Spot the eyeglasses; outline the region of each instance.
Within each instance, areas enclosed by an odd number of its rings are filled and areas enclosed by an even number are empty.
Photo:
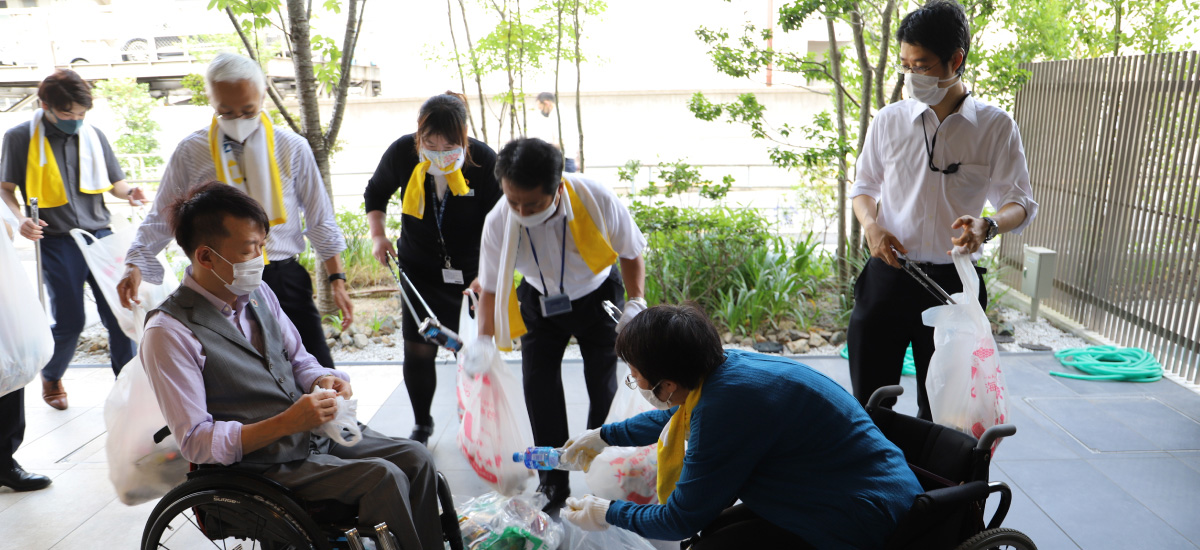
[[[627,387],[634,390],[639,389],[637,385],[636,381],[632,376],[632,374],[628,374],[624,382]]]
[[[898,73],[905,74],[913,74],[924,75],[929,71],[941,64],[940,60],[939,62],[929,66],[909,67],[902,64],[895,65],[895,68]]]

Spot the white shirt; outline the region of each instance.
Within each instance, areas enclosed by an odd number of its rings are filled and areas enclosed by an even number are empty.
[[[549,116],[544,116],[535,103],[533,108],[528,111],[526,119],[525,137],[536,137],[554,145],[564,147],[564,158],[576,158],[575,152],[578,142],[576,119],[568,116],[566,112],[562,113],[562,141],[560,145],[560,136],[558,122],[559,111],[557,106],[550,112]]]
[[[275,126],[275,145],[287,221],[270,229],[266,243],[268,259],[274,261],[290,258],[304,251],[306,234],[319,259],[324,261],[344,250],[346,246],[309,145],[305,137]],[[164,269],[154,256],[167,245],[174,235],[169,226],[165,211],[178,199],[186,196],[193,187],[216,179],[215,165],[212,159],[208,141],[208,127],[188,136],[178,145],[165,170],[151,212],[139,226],[136,236],[126,256],[126,263],[138,266],[146,283],[161,284]],[[234,158],[240,163],[243,152],[242,143],[233,143]]]
[[[594,275],[576,248],[570,228],[566,229],[565,252],[566,264],[564,277],[559,278],[563,268],[563,222],[573,219],[570,201],[564,189],[559,195],[556,211],[541,225],[529,228],[521,227],[515,267],[527,282],[544,295],[559,295],[560,280],[565,279],[564,287],[571,300],[577,300],[596,290],[608,278],[608,269]],[[587,189],[596,201],[596,205],[586,205],[593,220],[621,259],[635,259],[640,256],[647,242],[627,210],[614,193],[602,184],[574,174],[563,174],[576,189]],[[503,197],[487,215],[482,238],[479,265],[479,280],[484,291],[495,293],[499,283],[500,255],[504,231],[513,212]],[[537,262],[534,261],[533,250],[537,251]],[[549,293],[543,287],[543,277]]]
[[[1019,204],[1026,210],[1025,220],[1012,231],[1019,234],[1036,216],[1039,205],[1033,200],[1026,160],[1018,128],[1009,113],[968,96],[959,111],[946,117],[939,131],[937,118],[931,107],[913,99],[897,102],[880,110],[869,128],[863,151],[857,162],[857,175],[849,196],[868,195],[878,202],[877,223],[894,235],[906,248],[910,259],[921,262],[948,263],[952,260],[946,253],[954,247],[951,239],[961,234],[962,229],[950,229],[953,222],[962,215],[980,216],[986,199],[998,210],[1009,203]],[[953,163],[961,163],[956,174],[930,171],[926,144],[932,144],[936,130],[937,140],[932,163],[942,169]],[[923,120],[929,141],[922,132]]]

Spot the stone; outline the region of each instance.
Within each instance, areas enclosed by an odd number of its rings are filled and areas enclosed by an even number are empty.
[[[831,336],[830,343],[833,345],[840,345],[846,341],[846,331],[837,331]]]
[[[383,345],[389,347],[394,347],[394,343],[390,336],[383,336],[381,340]]]
[[[382,322],[378,331],[382,335],[390,335],[396,332],[398,325],[398,321],[393,317],[387,315]]]
[[[999,329],[996,334],[1004,336],[1014,336],[1014,328],[1012,324],[1007,322],[1003,322],[999,324]]]
[[[520,351],[522,347],[522,340],[519,338],[513,340],[512,350],[515,351]]]
[[[788,332],[788,337],[790,341],[806,340],[810,338],[810,333],[793,329],[789,329]]]
[[[996,334],[994,338],[997,344],[1011,343],[1015,343],[1015,337],[1011,335]]]
[[[789,353],[797,355],[806,353],[810,350],[807,340],[796,340],[789,342],[786,346],[786,348]]]
[[[339,337],[340,333],[336,328],[331,325],[324,325],[324,334],[327,339],[331,339]]]
[[[756,333],[753,337],[755,342],[758,343],[762,343],[767,341],[766,337],[760,333]]]
[[[795,329],[797,325],[795,321],[791,320],[785,320],[779,323],[779,327],[781,331],[786,332]]]
[[[819,334],[812,334],[808,342],[811,348],[816,348],[827,345],[828,341],[823,337]]]
[[[1052,347],[1037,343],[1019,343],[1018,345],[1023,348],[1033,351],[1051,351]]]
[[[354,335],[353,340],[353,345],[360,349],[366,348],[370,343],[370,342],[366,335],[360,333]]]
[[[348,346],[353,345],[354,341],[353,337],[349,331],[341,333],[339,340],[343,346]]]
[[[766,337],[768,343],[779,343],[779,337],[777,333],[771,331]]]
[[[728,344],[732,344],[734,339],[733,333],[729,331],[723,332],[722,339],[723,343]]]
[[[755,344],[755,340],[749,337],[745,337],[740,340],[740,345],[746,347],[751,347]]]
[[[333,349],[334,349],[337,344],[337,340],[333,338],[327,338],[326,341],[327,346],[332,350]]]
[[[384,338],[377,336],[370,339],[372,343],[377,344],[381,344]]]
[[[753,345],[753,349],[761,353],[780,353],[783,349],[783,345],[776,342],[765,341],[756,343]]]

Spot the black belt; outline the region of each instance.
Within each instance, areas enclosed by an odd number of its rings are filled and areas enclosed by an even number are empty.
[[[282,267],[294,263],[298,262],[297,256],[293,256],[288,258],[277,260],[270,260],[266,267],[269,268],[273,266]]]

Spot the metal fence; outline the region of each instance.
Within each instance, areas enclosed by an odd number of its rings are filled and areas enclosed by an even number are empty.
[[[1042,208],[1039,217],[1022,235],[1006,235],[1000,248],[1001,264],[1011,267],[1002,280],[1020,289],[1024,245],[1048,247],[1059,252],[1058,267],[1048,305],[1122,345],[1141,347],[1154,354],[1168,371],[1194,383],[1200,383],[1200,135],[1200,55],[1196,51],[1165,54],[1051,62],[1027,65],[1033,76],[1016,97],[1015,116],[1023,137],[1035,196]]]

